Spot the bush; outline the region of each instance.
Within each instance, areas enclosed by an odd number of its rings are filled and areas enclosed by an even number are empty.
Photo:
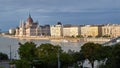
[[[0,60],[8,60],[8,55],[1,52],[0,53]]]

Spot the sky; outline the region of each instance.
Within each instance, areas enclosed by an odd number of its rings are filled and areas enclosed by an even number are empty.
[[[26,21],[26,20],[28,17],[29,13],[30,13],[34,21],[38,21],[40,25],[43,25],[48,24],[53,25],[57,23],[59,21],[63,23],[61,24],[71,24],[75,25],[90,24],[119,24],[120,22],[120,0],[0,0],[0,28],[2,31],[6,31],[11,28],[15,28],[19,25],[20,21],[21,20]]]

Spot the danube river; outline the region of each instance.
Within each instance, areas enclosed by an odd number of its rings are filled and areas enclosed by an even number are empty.
[[[11,47],[11,51],[12,59],[19,59],[18,52],[19,45],[18,44],[19,42],[24,43],[28,41],[31,41],[29,40],[21,40],[13,38],[11,38],[0,36],[0,52],[2,52],[8,54],[9,57],[10,55],[10,49]],[[79,51],[81,46],[85,43],[77,42],[73,42],[75,43],[69,42],[55,42],[48,40],[32,40],[36,45],[37,43],[37,47],[38,46],[43,43],[43,44],[46,43],[50,43],[54,45],[60,45],[64,51],[68,51],[70,49],[75,51]],[[92,67],[91,66],[88,61],[85,61],[84,66],[88,67]],[[97,64],[98,63],[95,63],[95,67]]]
[[[9,57],[10,53],[11,52],[12,56],[13,59],[18,59],[18,54],[17,54],[19,46],[18,44],[19,42],[24,43],[27,41],[31,41],[29,40],[22,40],[11,38],[4,37],[0,36],[0,52],[2,52],[8,54]],[[68,51],[70,49],[75,51],[79,51],[81,46],[83,45],[83,43],[77,42],[78,43],[66,42],[55,42],[48,40],[32,40],[36,45],[37,43],[37,47],[38,46],[43,43],[50,43],[54,45],[60,45],[64,51]],[[11,50],[10,52],[10,47],[11,49]]]

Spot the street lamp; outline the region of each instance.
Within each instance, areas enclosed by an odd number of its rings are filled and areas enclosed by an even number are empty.
[[[11,53],[12,55],[11,50],[11,44],[10,46],[10,62],[12,59],[11,60],[12,56]]]
[[[58,68],[60,68],[60,58],[59,51],[59,47],[58,49]]]
[[[57,45],[58,47],[57,59],[58,63],[58,68],[60,68],[60,50],[59,45]],[[62,42],[60,42],[60,45],[62,45]]]

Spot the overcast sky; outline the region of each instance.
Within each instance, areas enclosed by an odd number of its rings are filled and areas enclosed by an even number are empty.
[[[22,20],[26,21],[26,20],[28,17],[29,11],[34,21],[38,21],[40,25],[50,24],[51,25],[56,24],[56,22],[60,21],[64,24],[76,24],[74,25],[81,24],[99,24],[114,23],[119,24],[120,22],[120,0],[0,0],[0,29],[4,30],[8,30],[10,28],[14,28],[19,25],[20,20]]]

